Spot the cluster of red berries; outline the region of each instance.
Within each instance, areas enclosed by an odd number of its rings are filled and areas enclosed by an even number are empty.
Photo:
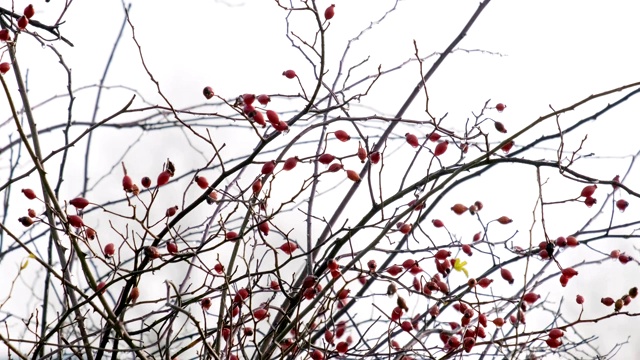
[[[438,157],[446,152],[449,142],[446,140],[438,143],[433,151],[434,156]],[[415,148],[421,146],[417,136],[411,133],[405,133],[405,139],[408,144]],[[437,133],[433,132],[427,137],[429,141],[436,142],[442,137]]]
[[[638,294],[638,287],[633,287],[626,293],[618,299],[616,300],[610,297],[605,297],[601,298],[601,303],[606,306],[610,306],[614,305],[614,311],[619,312],[624,306],[628,306],[631,302]]]
[[[634,259],[633,258],[625,253],[621,253],[620,250],[614,250],[610,252],[610,257],[614,259],[617,259],[620,263],[625,264],[626,264]]]

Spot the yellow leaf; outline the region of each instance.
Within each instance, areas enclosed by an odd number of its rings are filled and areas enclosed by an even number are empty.
[[[467,269],[464,267],[467,265],[467,261],[463,261],[457,258],[453,260],[455,261],[454,262],[453,266],[456,271],[463,272],[467,278],[469,275]]]

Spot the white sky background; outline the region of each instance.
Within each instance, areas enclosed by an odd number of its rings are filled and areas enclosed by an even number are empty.
[[[640,80],[639,1],[517,1],[493,0],[458,47],[499,53],[505,56],[458,52],[450,55],[428,84],[431,113],[439,118],[448,112],[448,119],[463,119],[480,110],[486,101],[507,103],[507,111],[494,115],[512,134],[553,108],[563,108],[589,95]],[[229,100],[242,93],[298,93],[297,83],[284,78],[281,71],[293,68],[308,87],[314,82],[311,66],[285,38],[285,11],[269,0],[230,1],[226,3],[210,1],[134,1],[130,15],[147,65],[176,109],[204,102],[201,88],[210,84],[217,94]],[[422,56],[445,50],[477,7],[478,1],[439,1],[405,0],[380,24],[355,42],[346,63],[353,65],[371,56],[359,75],[373,73],[379,64],[385,70],[414,57],[414,39]],[[124,15],[120,2],[77,1],[73,3],[60,30],[76,47],[55,43],[72,72],[74,88],[98,82]],[[640,100],[636,97],[606,115],[608,119],[585,127],[565,143],[567,148],[575,150],[584,135],[589,134],[582,154],[594,153],[601,158],[579,162],[574,169],[604,181],[624,172],[630,156],[638,151],[637,127]],[[483,176],[484,189],[464,187],[447,198],[440,208],[441,217],[448,225],[465,224],[449,214],[448,205],[478,197],[498,215],[509,215],[523,229],[528,228],[537,190],[533,170],[506,166],[504,172]],[[392,7],[393,0],[334,1],[337,11],[327,34],[329,78],[331,82],[347,41]],[[595,316],[610,312],[599,304],[599,297],[615,295],[638,283],[624,278],[640,279],[637,262],[622,269],[620,264],[609,262],[573,279],[563,291],[569,304],[578,292],[588,297],[584,315]],[[65,74],[51,52],[25,37],[18,50],[23,72],[28,68],[30,94],[33,104],[66,91]],[[148,173],[152,178],[167,156],[186,170],[202,166],[203,160],[187,151],[181,134],[160,133],[150,137],[124,160],[140,174]],[[165,105],[143,69],[128,27],[108,73],[106,85],[125,85],[138,89],[150,103]],[[394,115],[419,79],[416,63],[383,78],[365,102],[375,109],[353,109],[353,113]],[[632,336],[616,358],[629,359],[640,357],[636,320],[622,317],[598,323],[582,325],[586,335],[596,334],[601,337],[596,343],[606,350]],[[599,206],[589,209],[578,203],[547,213],[547,226],[554,236],[572,234]],[[110,166],[119,158],[132,139],[118,137],[118,132],[107,130],[113,137],[96,136],[93,153]],[[544,196],[554,200],[578,195],[583,185],[555,177]],[[124,105],[131,95],[118,89],[104,92],[98,119],[106,117]],[[64,99],[38,111],[38,126],[61,121],[68,103]],[[566,126],[619,98],[620,94],[597,101],[561,118]],[[77,93],[75,120],[89,121],[95,92]],[[213,132],[214,137],[225,138],[228,154],[247,152],[256,142],[229,137],[230,132]],[[52,22],[59,14],[63,1],[36,4],[35,20]],[[315,30],[308,14],[293,13],[291,25],[294,32],[308,38]],[[525,143],[557,128],[549,121],[515,143]],[[416,100],[405,118],[425,120],[424,103]],[[70,198],[77,195],[81,175],[67,180],[63,192]],[[623,221],[637,217],[640,201],[626,197],[631,204]],[[397,128],[397,137],[409,131],[422,136],[432,127]],[[602,252],[617,248],[633,252],[631,244],[616,240],[612,247],[600,246]],[[277,98],[268,107],[289,110],[298,106]],[[635,170],[624,184],[633,188],[640,174]],[[165,199],[167,205],[182,201],[180,193]],[[563,314],[573,320],[577,315],[577,306]],[[2,127],[0,133],[4,142],[11,127]],[[483,270],[482,264],[470,263],[469,270]],[[5,260],[2,267],[12,272],[11,260]],[[636,299],[628,310],[640,312]],[[318,1],[318,7],[323,10],[331,1]],[[113,181],[119,182],[121,172],[117,167]],[[16,2],[15,9],[22,9],[28,2]],[[540,156],[552,158],[556,148]],[[37,179],[32,176],[30,185],[37,189]],[[104,191],[100,195],[105,201],[112,195]],[[3,172],[7,159],[0,153]],[[526,233],[518,244],[527,246]],[[7,109],[3,97],[0,109]],[[144,106],[138,98],[135,107]]]

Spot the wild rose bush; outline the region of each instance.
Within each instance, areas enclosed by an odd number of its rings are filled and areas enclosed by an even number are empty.
[[[165,93],[137,36],[135,15],[123,22],[139,55],[127,60],[140,63],[164,103],[156,105],[131,88],[121,88],[130,98],[108,115],[88,122],[73,122],[75,92],[103,90],[104,86],[77,88],[71,82],[73,64],[67,64],[58,49],[71,44],[73,36],[62,32],[63,11],[57,23],[39,23],[31,5],[22,12],[2,8],[3,63],[0,67],[10,121],[2,123],[3,134],[18,134],[2,145],[3,173],[9,175],[0,188],[4,198],[1,251],[5,276],[1,306],[6,326],[0,332],[7,355],[23,359],[56,357],[168,359],[377,358],[417,359],[476,358],[542,358],[551,354],[593,358],[615,355],[625,340],[609,348],[595,347],[596,337],[584,336],[583,327],[636,317],[637,283],[629,271],[637,271],[636,248],[622,247],[610,239],[634,240],[636,192],[627,178],[636,172],[633,161],[616,174],[605,174],[584,165],[587,124],[605,121],[607,113],[637,94],[640,83],[628,83],[594,94],[578,94],[575,101],[518,123],[509,118],[509,105],[489,98],[462,118],[437,113],[430,108],[429,79],[458,47],[490,1],[482,2],[454,40],[439,53],[425,55],[416,41],[414,59],[386,68],[349,60],[351,45],[398,11],[395,5],[341,47],[333,44],[332,24],[361,14],[344,14],[338,6],[313,1],[277,2],[291,44],[307,62],[306,69],[283,67],[281,80],[290,91],[257,93],[249,87],[241,94],[220,94],[213,83],[189,90],[205,102],[178,108]],[[18,50],[23,41],[47,45],[68,75],[68,95],[30,100]],[[383,81],[408,68],[415,80],[401,106],[370,100],[370,94],[390,92]],[[585,287],[591,274],[602,272],[605,266],[619,283],[615,293]],[[40,105],[65,99],[69,105],[61,122],[45,124]],[[582,119],[569,116],[570,111],[594,104],[596,110]],[[112,151],[123,155],[115,161],[104,162],[97,151]],[[184,143],[179,152],[168,151],[172,141]],[[412,103],[423,104],[421,110],[407,115]],[[103,133],[110,139],[107,144],[93,143]],[[59,38],[52,40],[36,35],[47,31]],[[327,52],[343,54],[334,62]],[[63,138],[48,133],[62,128]],[[485,57],[498,55],[480,50]],[[513,189],[507,184],[523,181]]]

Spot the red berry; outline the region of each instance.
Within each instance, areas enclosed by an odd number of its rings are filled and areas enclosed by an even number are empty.
[[[583,296],[578,294],[576,297],[576,303],[579,304],[583,304],[584,302],[584,298]]]
[[[263,166],[261,172],[262,174],[267,175],[273,173],[274,170],[276,166],[276,162],[272,160],[273,161],[266,162]]]
[[[367,266],[370,271],[373,272],[376,270],[377,266],[377,264],[375,260],[370,260],[367,262]]]
[[[256,98],[255,94],[243,94],[242,97],[242,99],[245,105],[252,105]]]
[[[318,162],[319,162],[326,165],[330,164],[335,158],[333,155],[327,153],[320,155],[318,158]]]
[[[80,227],[84,226],[83,220],[80,216],[74,215],[69,215],[68,217],[68,221],[70,225],[76,228],[80,228]]]
[[[98,283],[96,287],[96,292],[100,292],[100,293],[104,294],[106,290],[105,288],[106,284],[104,281],[102,281]]]
[[[330,271],[330,272],[332,279],[336,279],[340,278],[342,274],[341,273],[339,270],[334,270]]]
[[[274,280],[271,280],[270,285],[271,290],[278,291],[281,289],[279,284],[278,281]]]
[[[562,337],[564,334],[562,330],[555,328],[551,330],[550,330],[548,335],[549,335],[550,338],[555,339]]]
[[[8,62],[3,62],[1,63],[0,64],[0,73],[4,74],[8,72],[9,71],[11,66],[10,65]]]
[[[222,264],[218,263],[217,262],[214,266],[214,272],[215,270],[218,274],[222,274],[224,272],[224,268]]]
[[[564,247],[567,246],[567,239],[561,236],[557,238],[555,242],[556,246],[560,247]],[[544,247],[540,249],[546,249],[546,242],[542,242],[544,243]]]
[[[401,327],[404,331],[409,332],[412,330],[413,330],[413,326],[410,321],[404,321],[401,323]]]
[[[268,235],[270,230],[269,223],[266,221],[263,222],[258,225],[258,227],[259,231],[263,233],[264,237]]]
[[[289,130],[288,124],[287,123],[283,121],[279,121],[279,122],[276,126],[275,124],[273,125],[275,130],[280,132],[283,133],[287,133]]]
[[[339,171],[343,169],[343,165],[339,163],[334,163],[330,165],[328,169],[329,172],[335,172]]]
[[[447,257],[451,256],[451,252],[445,249],[441,249],[434,255],[435,259],[442,260],[446,259]]]
[[[144,186],[142,187],[149,188],[151,185],[151,180],[150,178],[145,176],[141,180],[141,184]]]
[[[474,234],[473,239],[474,243],[476,241],[479,241],[480,240],[482,235],[481,232],[477,232],[479,233]]]
[[[505,322],[503,318],[499,317],[491,321],[498,327],[502,327],[503,326]]]
[[[338,299],[346,299],[348,296],[350,292],[350,290],[348,289],[343,289],[338,292]]]
[[[32,200],[36,198],[35,192],[31,189],[22,189],[22,193],[30,200]]]
[[[238,233],[234,231],[230,231],[225,234],[225,238],[226,240],[230,240],[232,241],[237,240],[238,236]]]
[[[429,140],[433,142],[437,142],[441,137],[441,135],[437,133],[433,132],[428,137]]]
[[[258,96],[257,99],[260,104],[264,106],[268,106],[266,105],[270,102],[270,98],[269,96],[265,94],[262,94]]]
[[[558,339],[549,338],[545,340],[546,344],[551,348],[558,348],[562,343],[561,339],[558,338]]]
[[[201,189],[205,189],[208,188],[209,185],[207,180],[205,177],[197,176],[194,179],[196,183]]]
[[[597,185],[588,185],[583,188],[580,196],[583,197],[587,198],[592,197],[597,187]]]
[[[115,246],[113,243],[109,243],[105,245],[104,250],[103,252],[106,257],[110,257],[114,255],[115,251]]]
[[[93,229],[89,227],[87,227],[85,233],[86,231],[86,237],[91,240],[95,239],[96,233],[97,232]]]
[[[610,257],[616,259],[620,256],[620,250],[612,250],[610,254]]]
[[[249,118],[253,118],[256,114],[256,110],[253,106],[249,104],[245,104],[243,108],[243,113]]]
[[[303,281],[302,287],[306,289],[312,288],[316,283],[317,279],[316,277],[312,275],[308,275]]]
[[[412,259],[408,259],[404,261],[402,265],[403,267],[404,268],[408,270],[416,264],[416,261]]]
[[[616,203],[616,207],[622,212],[624,212],[625,211],[629,204],[626,200],[622,199],[618,199]]]
[[[406,224],[406,223],[402,225],[399,230],[402,234],[407,234],[411,231],[412,227],[412,225],[410,224]]]
[[[167,250],[169,254],[174,254],[178,253],[178,247],[176,243],[172,241],[171,241],[167,243]]]
[[[266,124],[264,117],[260,111],[256,110],[255,111],[252,118],[255,122],[265,128]]]
[[[24,9],[23,13],[26,18],[29,19],[35,14],[35,12],[34,8],[32,4],[30,4]]]
[[[132,192],[133,190],[133,183],[132,179],[128,175],[124,175],[122,182],[123,190],[127,192]]]
[[[296,74],[294,70],[287,70],[283,72],[283,76],[287,77],[288,79],[292,79],[296,77]]]
[[[361,163],[364,163],[367,158],[367,153],[366,149],[362,147],[360,143],[357,145],[359,145],[357,153],[358,158],[361,160]]]
[[[298,247],[294,242],[288,241],[279,247],[285,254],[292,254]]]
[[[144,250],[146,255],[151,259],[156,259],[161,257],[159,250],[154,246],[147,246]]]
[[[514,280],[514,279],[512,275],[508,269],[502,268],[501,269],[501,274],[502,278],[508,282],[509,284],[513,284]]]
[[[463,252],[469,256],[472,256],[473,253],[470,245],[466,244],[465,244],[461,247],[463,251]]]
[[[30,218],[35,218],[37,215],[35,211],[35,210],[30,208],[29,210],[28,208],[28,214]]]
[[[258,194],[261,191],[262,187],[262,183],[260,179],[256,179],[252,185],[252,190],[254,194]]]
[[[561,275],[559,279],[560,282],[562,287],[566,287],[567,283],[568,285],[569,278],[567,276],[563,275]]]
[[[561,273],[569,279],[579,274],[578,273],[575,269],[571,268],[573,267],[570,267],[562,269]]]
[[[267,110],[266,113],[268,121],[274,126],[280,122],[279,116],[275,111],[271,110]]]
[[[410,144],[413,148],[420,146],[419,141],[416,135],[410,133],[406,133],[405,136],[405,138],[408,144]]]
[[[579,243],[576,237],[572,236],[569,236],[566,238],[567,242],[567,246],[571,247],[575,247],[579,245]]]
[[[448,141],[446,139],[445,141],[438,144],[435,148],[434,152],[434,156],[439,156],[445,153],[447,149],[448,145]]]
[[[584,202],[587,207],[592,207],[595,203],[596,205],[597,201],[596,199],[591,197],[587,197]]]
[[[5,41],[5,42],[10,40],[10,34],[8,29],[4,29],[0,30],[0,41]]]
[[[158,175],[157,182],[157,186],[159,187],[167,184],[168,183],[171,176],[171,174],[168,170],[164,170]]]
[[[448,339],[447,344],[448,346],[453,349],[458,348],[456,347],[460,346],[460,341],[456,336],[452,336]]]
[[[337,130],[334,134],[337,139],[343,142],[350,140],[350,137],[346,131],[342,130]]]
[[[209,86],[208,86],[203,89],[203,95],[204,95],[206,99],[210,99],[215,95],[213,89]]]
[[[168,208],[165,213],[166,217],[170,217],[174,216],[179,208],[178,206],[173,206]]]
[[[329,20],[333,18],[335,13],[335,9],[334,11],[335,6],[336,5],[332,4],[325,10],[324,15],[326,20]]]
[[[481,313],[480,313],[478,317],[478,323],[483,326],[481,327],[486,327],[487,325],[487,318],[485,314]]]
[[[339,265],[335,259],[330,259],[327,263],[327,268],[330,270],[337,270],[339,269]]]
[[[285,161],[283,166],[283,170],[288,171],[294,169],[297,164],[299,160],[297,157],[290,157]]]
[[[619,263],[625,264],[632,260],[633,259],[624,253],[619,255],[618,260],[621,262]]]
[[[461,215],[464,213],[468,210],[468,208],[462,204],[458,204],[460,203],[456,204],[450,209],[457,215]]]
[[[348,350],[349,345],[348,344],[347,342],[339,342],[336,346],[336,351],[341,354],[345,354]]]
[[[361,180],[360,176],[359,175],[356,171],[352,170],[347,170],[347,177],[351,180],[355,182],[360,182]]]
[[[613,179],[614,184],[612,186],[615,192],[616,189],[617,191],[618,186],[620,183],[620,176],[618,175],[616,175]]]
[[[441,220],[437,219],[433,219],[435,220],[432,220],[433,225],[437,228],[440,228],[444,226],[444,224]]]
[[[131,301],[135,304],[135,303],[139,297],[140,292],[138,287],[133,287],[131,291],[130,296]]]
[[[22,16],[18,19],[17,23],[17,27],[21,30],[24,30],[27,26],[29,22],[28,18],[26,16]]]
[[[312,360],[323,360],[324,358],[324,353],[317,349],[315,350],[313,350],[309,355]]]
[[[417,264],[416,264],[409,269],[410,273],[414,275],[417,275],[423,271],[423,269]]]
[[[524,301],[530,304],[532,304],[536,302],[540,297],[540,295],[533,293],[528,293],[524,295],[523,300]]]
[[[202,298],[200,302],[202,308],[206,311],[211,307],[212,303],[211,299],[209,298]],[[223,330],[223,334],[224,336],[224,332]],[[229,336],[227,333],[227,337]],[[227,328],[226,330],[228,330]]]
[[[424,201],[419,202],[417,201],[419,200],[415,199],[406,204],[410,207],[414,207],[413,210],[415,211],[419,211],[425,208],[426,205]]]
[[[259,308],[253,311],[253,316],[256,321],[260,321],[264,319],[269,316],[269,314],[267,310],[263,308]]]
[[[502,216],[496,220],[501,224],[506,224],[504,225],[511,223],[513,220],[506,216]]]
[[[89,205],[89,200],[86,199],[82,197],[77,197],[77,198],[69,200],[69,204],[73,205],[74,206],[78,209],[83,209]]]
[[[372,153],[369,156],[369,158],[372,164],[377,164],[381,159],[381,154],[377,151]]]
[[[331,330],[326,330],[324,334],[324,337],[327,343],[332,344],[333,344],[334,334]]]
[[[507,153],[511,150],[515,143],[512,139],[510,142],[502,146],[501,150],[505,153]]]
[[[28,227],[32,225],[33,225],[33,221],[30,217],[26,216],[22,216],[24,217],[18,218],[18,221],[23,225],[21,226]]]
[[[502,112],[506,107],[507,106],[502,103],[498,103],[496,106],[496,110],[499,110],[497,111]]]
[[[465,337],[463,340],[463,348],[465,352],[469,353],[472,349],[475,344],[475,339],[472,337]]]
[[[479,285],[483,288],[488,288],[486,287],[490,286],[493,281],[492,279],[487,278],[483,278],[479,280],[478,281],[478,285]]]
[[[394,265],[388,268],[387,268],[386,272],[395,277],[403,271],[403,268],[399,265]]]
[[[507,133],[507,131],[504,125],[500,122],[495,122],[494,125],[497,131],[498,131],[502,133]]]
[[[605,298],[601,298],[601,303],[605,305],[606,306],[610,306],[614,304],[615,300],[613,298],[609,297],[603,297]]]

